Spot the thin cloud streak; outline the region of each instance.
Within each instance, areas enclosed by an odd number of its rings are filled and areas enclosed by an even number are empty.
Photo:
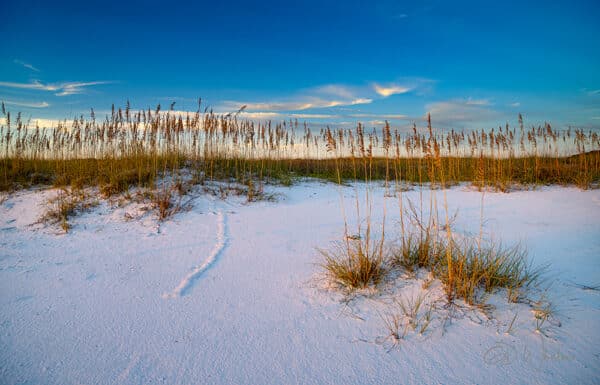
[[[252,119],[265,120],[279,118],[282,116],[280,113],[274,112],[242,112],[238,114],[236,114],[243,118],[248,119]]]
[[[475,99],[475,100],[470,98],[466,101],[466,105],[479,106],[487,106],[491,105],[490,101],[487,99],[478,99],[480,100]]]
[[[408,92],[414,88],[395,85],[384,87],[378,85],[362,86],[349,86],[337,84],[327,84],[321,86],[305,89],[298,92],[293,96],[279,100],[259,102],[229,101],[224,101],[224,107],[228,109],[237,109],[244,105],[246,106],[246,110],[253,111],[301,111],[311,109],[351,106],[371,103],[382,96],[386,97],[390,95]]]
[[[275,118],[288,119],[290,118],[295,119],[338,119],[351,118],[356,119],[365,118],[376,119],[377,121],[390,120],[403,120],[410,119],[409,115],[397,114],[369,114],[365,113],[353,114],[330,114],[308,113],[296,113],[274,112],[261,111],[249,112],[244,111],[238,114],[241,117],[249,119],[277,119]]]
[[[15,59],[13,63],[18,64],[22,66],[35,72],[40,72],[40,70],[32,65],[32,64],[27,63],[17,59]]]
[[[260,120],[277,119],[332,119],[339,118],[339,115],[327,114],[319,114],[297,113],[291,113],[289,114],[277,112],[271,112],[258,111],[254,112],[242,112],[237,115],[241,117],[247,119],[256,119]]]
[[[475,103],[471,100],[450,100],[431,103],[426,105],[426,110],[431,116],[433,120],[446,124],[462,124],[482,122],[492,119],[497,119],[501,117],[500,113],[490,108],[488,104]]]
[[[320,86],[308,91],[313,91],[314,93],[327,95],[332,96],[336,96],[340,98],[347,99],[351,99],[356,98],[356,91],[349,87],[344,85],[334,84],[330,84],[328,85]]]
[[[86,87],[114,83],[110,81],[75,82],[67,82],[50,84],[46,84],[36,81],[29,83],[6,82],[0,81],[0,87],[4,87],[22,89],[45,91],[51,92],[55,92],[55,96],[65,96],[84,93]]]
[[[43,90],[44,91],[55,91],[59,89],[55,86],[49,85],[45,85],[39,82],[26,83],[6,82],[0,82],[0,87],[16,88],[21,89]]]
[[[108,84],[113,83],[106,81],[94,81],[92,82],[81,82],[67,83],[63,83],[61,87],[62,91],[54,95],[58,96],[64,96],[84,93],[84,88],[90,86]]]
[[[50,104],[44,101],[45,102],[19,102],[7,100],[3,100],[2,102],[6,105],[10,105],[19,107],[34,108],[46,108],[50,106]]]
[[[325,114],[289,114],[288,116],[292,118],[303,119],[333,119],[341,117],[339,115]]]
[[[366,98],[358,98],[350,100],[328,100],[317,98],[310,98],[310,99],[298,101],[280,102],[266,102],[252,103],[229,101],[225,102],[226,106],[233,109],[246,105],[246,110],[253,111],[265,110],[270,111],[301,111],[314,108],[328,108],[340,106],[347,106],[372,103],[372,99]]]
[[[400,114],[374,114],[361,113],[357,114],[352,114],[348,115],[349,117],[354,118],[368,118],[387,119],[408,119],[410,118],[406,115]]]

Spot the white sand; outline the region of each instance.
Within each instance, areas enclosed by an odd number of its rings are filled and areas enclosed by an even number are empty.
[[[242,199],[221,200],[200,194],[193,200],[191,211],[180,213],[158,227],[154,218],[135,204],[113,209],[105,203],[73,219],[71,233],[62,236],[57,228],[33,224],[40,216],[51,191],[25,191],[11,195],[0,206],[0,383],[13,384],[203,384],[381,384],[404,383],[553,384],[600,383],[600,293],[577,285],[600,285],[600,192],[556,187],[509,193],[486,193],[484,199],[485,233],[506,244],[521,242],[537,264],[550,263],[547,282],[552,284],[547,294],[557,310],[554,318],[542,326],[543,334],[536,332],[534,316],[529,305],[508,303],[504,293],[496,293],[488,301],[496,306],[491,319],[478,311],[461,308],[443,327],[443,309],[435,313],[431,325],[423,335],[411,331],[394,347],[380,315],[393,312],[393,298],[409,298],[422,291],[423,273],[417,281],[400,279],[383,285],[378,296],[358,297],[345,304],[337,292],[324,290],[317,248],[327,248],[343,234],[343,218],[340,206],[340,192],[346,197],[345,208],[353,231],[355,189],[308,181],[288,188],[272,186],[269,191],[279,194],[278,202],[243,203]],[[459,186],[447,192],[450,211],[459,210],[455,230],[460,234],[479,234],[481,193]],[[386,198],[387,238],[397,237],[398,199]],[[383,188],[373,189],[373,221],[378,229],[383,209]],[[428,295],[433,298],[441,293],[439,282],[432,283]],[[418,204],[419,191],[405,193]],[[516,318],[510,334],[505,333],[515,314]],[[441,204],[443,196],[440,190],[435,194]],[[126,212],[137,219],[125,220]],[[431,192],[423,192],[426,203]]]

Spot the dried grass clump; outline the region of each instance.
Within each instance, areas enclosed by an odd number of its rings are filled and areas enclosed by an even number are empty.
[[[543,269],[533,267],[527,260],[527,252],[518,245],[511,247],[491,243],[485,246],[480,246],[471,238],[460,243],[454,242],[447,246],[450,250],[453,271],[449,274],[447,270],[449,266],[441,265],[434,273],[444,282],[446,291],[449,296],[463,299],[470,304],[477,304],[481,290],[490,294],[498,289],[506,289],[511,301],[515,301],[519,298],[514,293],[521,293],[537,281]],[[447,276],[452,276],[454,280],[448,281]]]
[[[182,203],[182,197],[189,192],[190,188],[189,184],[180,180],[175,180],[169,183],[163,182],[162,186],[154,190],[149,193],[149,198],[152,206],[156,211],[159,221],[163,221],[167,219],[188,207],[188,204]]]
[[[319,250],[324,259],[321,265],[333,282],[350,291],[364,288],[377,286],[385,276],[387,272],[387,261],[382,242],[370,242],[359,237],[352,239],[347,239],[347,242],[336,243],[332,251]]]
[[[66,234],[71,228],[69,219],[79,213],[87,210],[97,204],[97,201],[91,200],[89,196],[82,190],[76,190],[60,189],[57,196],[49,200],[47,209],[43,215],[39,220],[40,223],[44,223],[52,225],[59,225]]]
[[[481,292],[491,293],[498,289],[506,289],[509,296],[509,301],[515,302],[520,298],[522,293],[539,279],[544,267],[534,268],[527,258],[527,251],[518,244],[512,247],[506,247],[499,243],[487,242],[477,238],[469,237],[458,240],[447,238],[444,231],[436,231],[435,226],[431,224],[424,226],[419,226],[417,231],[404,236],[400,245],[393,248],[391,260],[393,265],[412,272],[421,267],[433,273],[433,277],[442,280],[449,301],[457,298],[465,300],[468,304],[475,304],[479,302]]]

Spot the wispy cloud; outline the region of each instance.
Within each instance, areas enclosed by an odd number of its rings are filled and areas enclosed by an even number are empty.
[[[373,87],[376,93],[381,96],[386,97],[397,94],[403,94],[408,92],[412,90],[412,88],[407,86],[397,85],[392,84],[384,86],[378,84],[374,84]]]
[[[16,88],[21,89],[43,90],[46,91],[55,91],[59,89],[51,85],[45,85],[41,83],[36,81],[29,83],[4,82],[0,82],[0,87]]]
[[[32,64],[27,63],[17,59],[15,59],[13,63],[18,64],[26,68],[35,72],[40,72],[40,70],[32,65]]]
[[[375,121],[384,122],[384,120],[401,120],[412,119],[408,115],[400,114],[370,113],[342,113],[341,111],[338,113],[319,113],[297,112],[293,112],[294,110],[267,111],[263,110],[250,111],[247,106],[242,112],[236,113],[232,111],[237,108],[219,109],[217,113],[222,114],[226,114],[230,113],[235,114],[240,117],[246,119],[268,120],[269,119],[300,119],[309,120],[322,119],[326,120],[353,119],[369,119],[370,122]],[[179,113],[185,114],[191,112],[179,111]]]
[[[368,118],[387,119],[408,119],[410,118],[406,115],[400,114],[375,114],[360,113],[356,114],[352,114],[348,115],[349,117],[354,118]]]
[[[279,113],[275,112],[266,112],[259,111],[255,112],[243,112],[239,113],[239,116],[246,119],[256,119],[260,120],[277,119],[282,117],[283,116]]]
[[[600,93],[600,89],[596,89],[598,90],[593,90],[587,91],[587,94],[590,96],[599,95]]]
[[[522,104],[519,102],[515,102],[508,105],[511,107],[518,107]]]
[[[235,115],[243,119],[256,120],[301,119],[313,120],[314,119],[333,119],[342,117],[342,115],[336,114],[310,113],[290,113],[270,111],[247,111],[247,110],[236,112],[229,110],[219,110],[214,113],[226,115]],[[177,110],[169,111],[171,110],[163,110],[160,114],[171,114],[177,116],[181,116],[185,118],[188,115],[192,115],[196,113],[196,111]]]
[[[479,106],[487,106],[491,105],[491,102],[487,99],[474,99],[468,98],[466,102],[465,103],[466,105]]]
[[[71,82],[53,83],[45,84],[39,81],[35,81],[28,83],[6,82],[0,81],[0,87],[34,90],[54,92],[56,96],[65,96],[85,93],[86,88],[91,86],[114,83],[109,81],[76,82]]]
[[[386,120],[404,120],[409,119],[408,115],[356,110],[355,106],[370,104],[392,95],[406,93],[412,91],[416,92],[421,89],[430,85],[434,81],[418,78],[405,78],[393,83],[367,83],[360,85],[328,84],[299,90],[290,95],[265,101],[239,100],[228,100],[222,102],[214,109],[223,113],[233,113],[243,107],[243,112],[239,116],[251,119],[285,119],[292,118],[312,120],[317,119],[337,120],[342,119],[365,119],[381,121]],[[332,108],[332,113],[326,110]]]
[[[468,99],[456,99],[452,100],[436,102],[426,105],[426,111],[431,114],[432,120],[446,124],[465,124],[485,122],[491,120],[497,119],[501,117],[499,112],[490,108],[490,104],[481,103]]]
[[[360,95],[359,89],[336,84],[330,84],[303,90],[296,93],[296,95],[278,100],[254,102],[234,101],[224,101],[224,109],[231,110],[237,109],[245,105],[245,111],[302,111],[310,109],[319,109],[344,106],[349,106],[372,103],[373,99],[364,95]]]
[[[265,119],[263,120],[272,119],[306,119],[310,120],[315,119],[332,119],[339,118],[341,115],[329,114],[321,114],[299,113],[289,113],[289,114],[278,112],[268,112],[262,111],[248,112],[244,111],[244,112],[239,113],[239,116],[246,119]]]
[[[291,113],[279,112],[257,111],[250,112],[244,111],[238,114],[238,116],[248,119],[304,119],[308,120],[321,119],[342,119],[346,118],[359,119],[375,119],[370,121],[384,122],[384,120],[399,120],[410,119],[409,116],[401,114],[371,114],[367,113],[347,114],[336,114],[314,113]]]
[[[358,91],[355,87],[350,87],[345,85],[335,84],[330,84],[326,85],[320,86],[307,90],[309,93],[313,93],[332,96],[336,96],[340,98],[349,99],[355,99]]]
[[[300,111],[315,108],[327,108],[339,106],[343,106],[372,103],[372,99],[364,98],[360,98],[349,100],[329,100],[317,98],[311,98],[300,101],[276,102],[278,101],[269,102],[247,103],[228,101],[224,103],[232,109],[238,108],[245,104],[247,111],[267,110],[270,111]]]
[[[46,108],[50,106],[50,104],[44,101],[45,102],[21,102],[17,101],[3,100],[2,102],[6,105],[10,105],[19,107],[34,108]]]
[[[54,119],[36,118],[32,118],[30,121],[30,126],[38,126],[42,128],[46,128],[57,127],[59,123],[65,123],[65,121],[63,120]]]
[[[92,82],[82,82],[64,83],[60,84],[59,90],[62,90],[54,95],[58,96],[64,96],[84,93],[84,88],[90,86],[108,84],[113,82],[103,81],[94,81]]]
[[[339,115],[329,114],[291,114],[288,116],[292,118],[303,119],[332,119],[341,117]]]

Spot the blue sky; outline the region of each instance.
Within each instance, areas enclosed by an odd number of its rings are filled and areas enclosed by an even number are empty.
[[[600,128],[600,5],[599,1],[514,2],[386,1],[188,2],[97,2],[93,1],[59,2],[5,0],[1,5],[3,45],[0,55],[0,98],[11,111],[22,111],[26,117],[52,119],[88,114],[92,107],[100,114],[109,110],[112,103],[123,106],[128,98],[136,109],[176,103],[176,110],[196,110],[198,96],[217,112],[233,111],[246,104],[245,117],[278,120],[291,117],[316,123],[353,124],[359,120],[371,126],[387,119],[397,126],[419,124],[429,111],[436,126],[451,128],[487,128],[515,122],[520,111],[530,124],[548,121],[557,127]]]

